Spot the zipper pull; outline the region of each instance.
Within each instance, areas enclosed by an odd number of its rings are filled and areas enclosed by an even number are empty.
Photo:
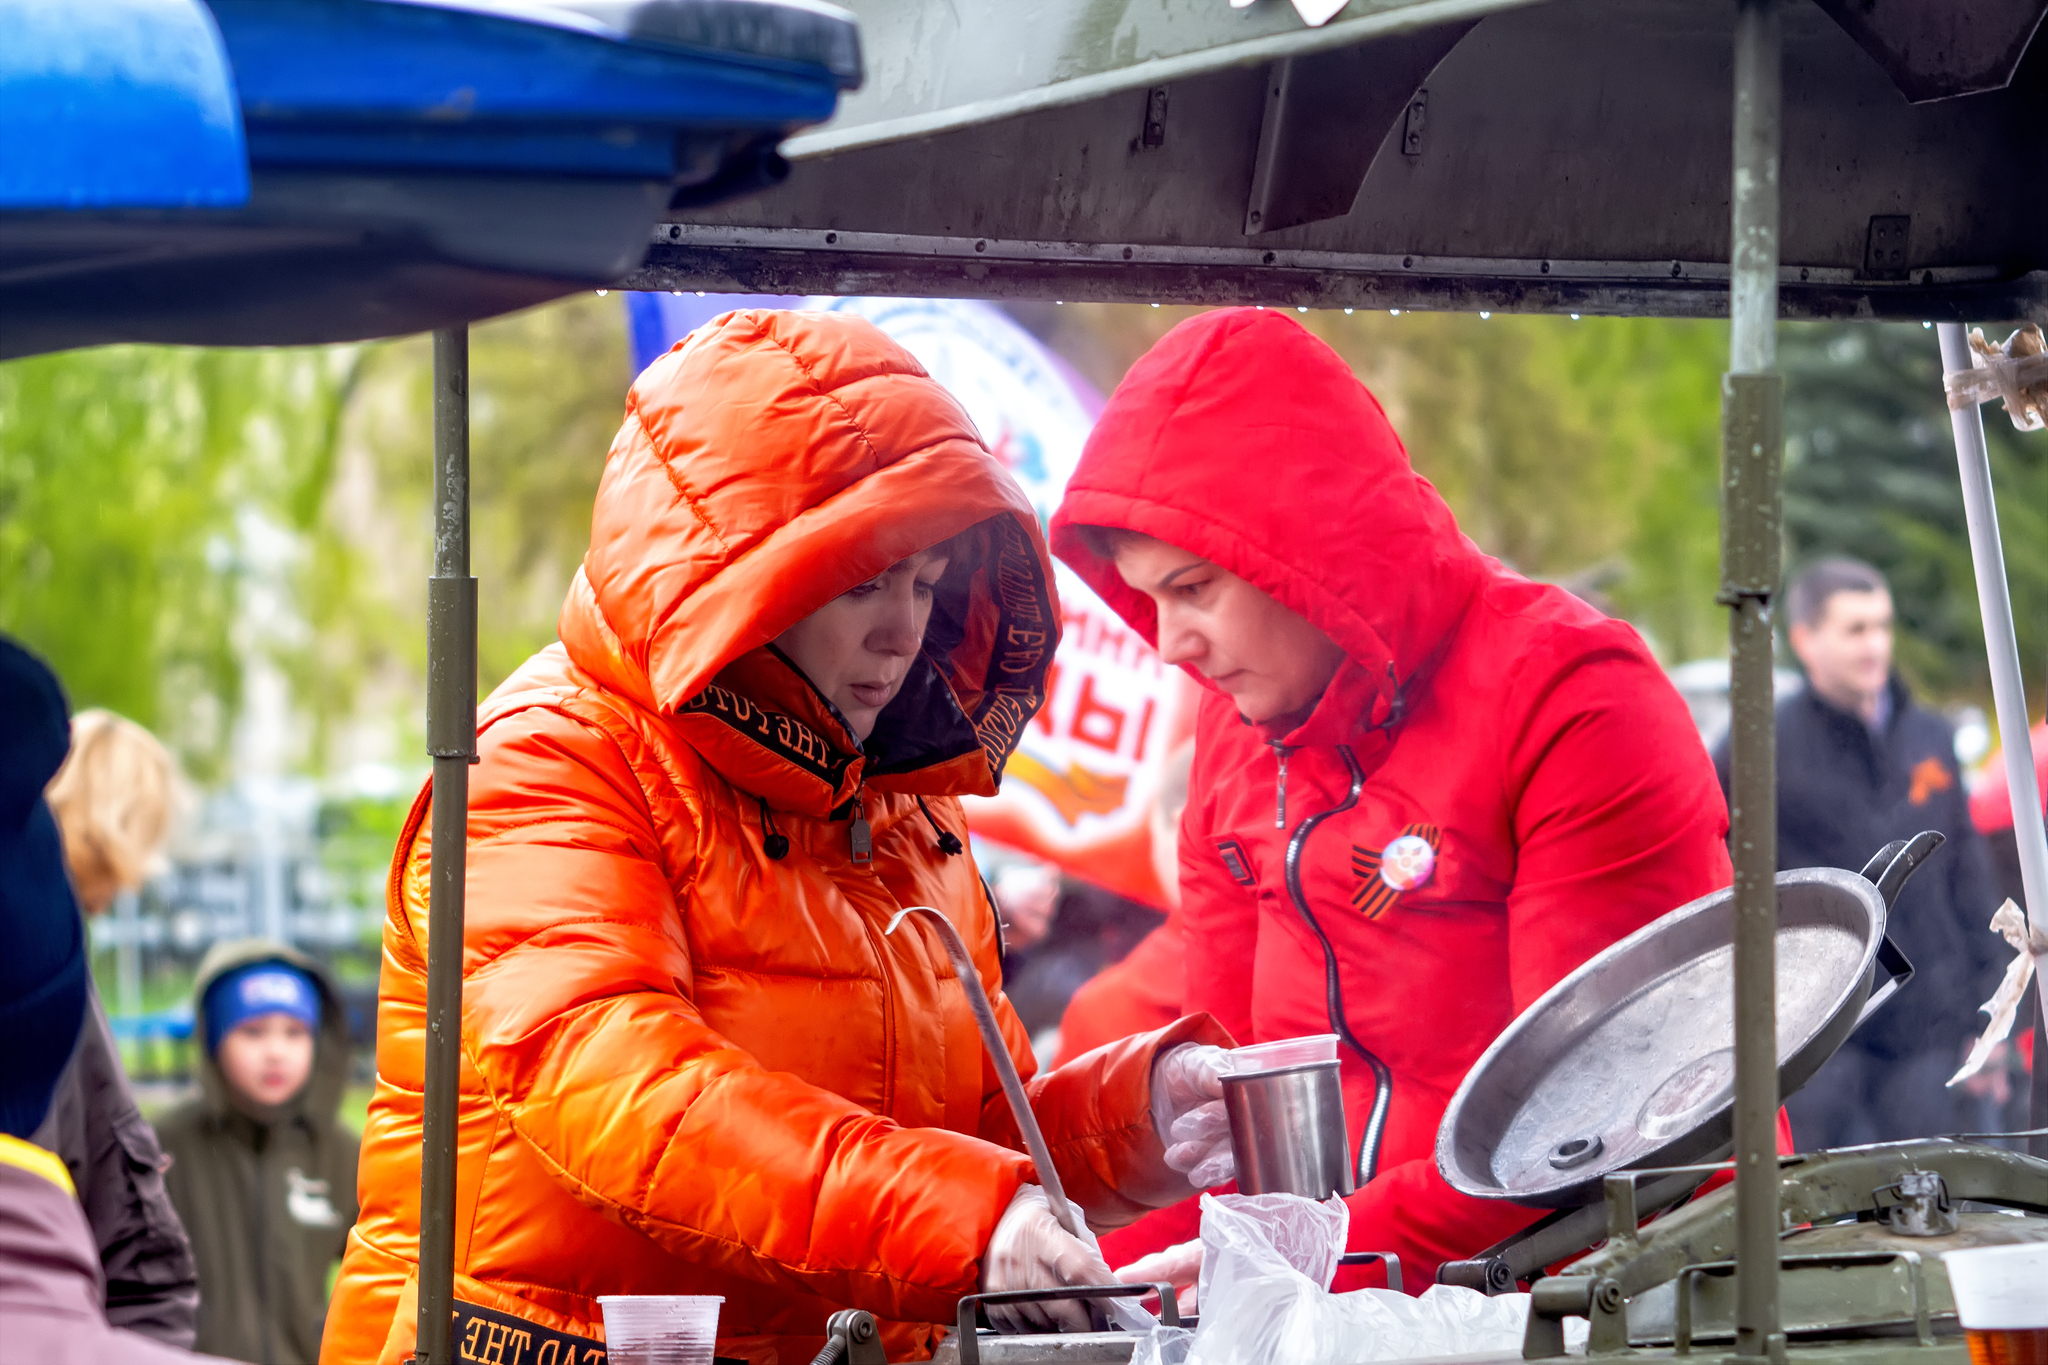
[[[871,826],[865,818],[863,806],[856,800],[850,828],[851,862],[857,866],[866,866],[872,863],[872,843]]]
[[[1275,746],[1278,757],[1278,778],[1276,786],[1276,815],[1275,828],[1281,830],[1286,829],[1286,801],[1287,767],[1289,750]]]

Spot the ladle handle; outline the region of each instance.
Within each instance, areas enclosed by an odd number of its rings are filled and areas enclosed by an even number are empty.
[[[899,911],[889,922],[884,935],[893,934],[905,918],[914,913],[923,914],[941,939],[966,994],[989,1057],[997,1074],[1056,1221],[1071,1235],[1086,1242],[1080,1218],[1067,1199],[1044,1138],[1002,1035],[994,1012],[969,951],[952,923],[933,906],[912,906]]]

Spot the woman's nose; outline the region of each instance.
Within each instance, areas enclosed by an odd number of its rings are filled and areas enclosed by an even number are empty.
[[[1158,614],[1158,653],[1162,661],[1172,667],[1197,661],[1205,652],[1205,645],[1200,635],[1175,619],[1175,613],[1163,611]]]
[[[868,649],[879,654],[897,656],[915,655],[921,645],[921,633],[914,604],[892,604],[885,617],[870,633],[866,641]]]

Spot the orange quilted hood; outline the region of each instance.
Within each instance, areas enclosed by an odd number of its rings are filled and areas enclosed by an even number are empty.
[[[963,409],[907,352],[866,320],[833,313],[751,310],[723,314],[679,343],[636,380],[595,501],[591,545],[560,616],[560,637],[574,663],[612,689],[682,724],[752,722],[796,739],[778,746],[820,781],[828,805],[866,785],[925,794],[993,793],[1023,726],[1038,707],[1060,628],[1046,548],[1034,510],[988,450]],[[957,555],[940,586],[923,653],[863,749],[821,695],[791,716],[762,711],[734,693],[737,679],[773,665],[771,640],[821,605],[918,551],[966,532],[967,554]],[[828,757],[815,760],[812,730],[821,731]]]

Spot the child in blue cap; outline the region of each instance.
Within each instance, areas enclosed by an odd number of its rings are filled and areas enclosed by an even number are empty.
[[[258,1108],[283,1106],[300,1092],[311,1076],[321,1012],[319,994],[311,976],[287,962],[273,960],[246,965],[216,978],[203,997],[207,1049],[231,1089]]]
[[[315,960],[274,941],[251,939],[217,945],[202,963],[195,985],[195,1034],[206,1046],[198,1067],[202,1093],[158,1123],[160,1135],[173,1160],[166,1181],[191,1236],[199,1274],[199,1349],[275,1365],[316,1362],[325,1315],[327,1278],[355,1219],[356,1137],[335,1120],[350,1057],[345,1013],[333,983]]]

